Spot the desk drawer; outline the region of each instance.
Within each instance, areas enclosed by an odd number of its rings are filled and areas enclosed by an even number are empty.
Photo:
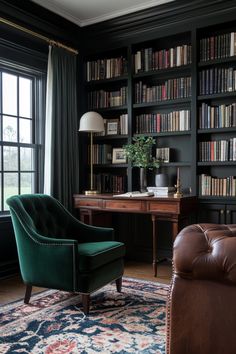
[[[82,200],[75,200],[75,207],[78,208],[84,207],[99,208],[100,206],[100,200],[96,199],[90,199],[92,200],[86,199],[87,200],[80,199]]]
[[[179,207],[178,203],[171,202],[165,201],[167,202],[162,201],[164,202],[157,201],[159,202],[150,201],[148,205],[148,210],[151,212],[169,213],[179,213]]]
[[[136,211],[141,211],[142,209],[142,203],[141,201],[127,200],[111,200],[113,201],[107,200],[105,203],[104,208],[106,209],[113,210],[117,210]]]

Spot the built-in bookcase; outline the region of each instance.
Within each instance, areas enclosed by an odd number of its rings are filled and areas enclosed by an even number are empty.
[[[210,27],[206,30],[199,31],[198,42],[199,46],[198,76],[198,124],[197,137],[198,143],[197,160],[198,184],[199,198],[217,200],[214,198],[229,200],[236,197],[236,55],[236,25],[229,23],[224,25]]]
[[[113,51],[105,52],[96,54],[86,59],[84,64],[85,78],[85,84],[87,100],[87,110],[95,111],[101,114],[104,120],[105,129],[103,133],[96,134],[94,138],[93,154],[94,158],[94,186],[103,193],[109,192],[114,193],[119,193],[127,191],[127,173],[128,164],[122,160],[115,159],[114,153],[121,149],[123,145],[127,143],[129,134],[128,123],[128,69],[127,48],[123,48]],[[86,171],[89,177],[89,155],[88,150],[84,160],[87,167]]]
[[[95,185],[103,192],[124,192],[138,189],[138,169],[133,168],[126,162],[119,163],[114,157],[114,150],[122,149],[123,145],[131,142],[134,136],[142,135],[155,137],[158,151],[168,151],[168,158],[162,163],[160,171],[169,175],[169,185],[173,186],[176,182],[177,167],[180,169],[181,185],[184,192],[197,194],[200,199],[215,202],[216,200],[223,201],[225,197],[233,199],[236,195],[236,47],[236,28],[233,22],[223,24],[167,36],[140,43],[129,44],[124,48],[113,50],[107,53],[95,53],[84,61],[86,76],[85,85],[87,92],[87,109],[99,112],[103,117],[106,128],[104,133],[95,137],[95,148],[109,156],[95,164]],[[150,186],[154,184],[155,171],[150,171],[148,181]],[[153,149],[153,157],[157,150]]]

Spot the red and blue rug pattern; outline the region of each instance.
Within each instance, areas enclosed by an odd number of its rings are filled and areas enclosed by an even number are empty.
[[[165,325],[166,311],[166,302],[168,286],[160,283],[124,278],[123,280],[122,293],[117,293],[115,284],[110,284],[92,295],[90,314],[85,317],[80,302],[80,295],[60,291],[48,290],[32,296],[29,305],[25,305],[22,300],[0,307],[0,354],[10,353],[57,354],[93,354],[97,353],[108,354],[122,354],[127,353],[144,354],[165,354],[165,339],[166,329]]]

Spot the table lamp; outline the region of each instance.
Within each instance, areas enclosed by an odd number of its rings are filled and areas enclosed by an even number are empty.
[[[93,158],[93,133],[97,132],[101,132],[104,131],[104,122],[102,116],[96,112],[91,111],[84,114],[83,114],[80,120],[80,124],[79,129],[80,132],[86,132],[90,133],[90,190],[86,190],[85,193],[86,195],[93,194],[97,194],[100,192],[93,188]]]

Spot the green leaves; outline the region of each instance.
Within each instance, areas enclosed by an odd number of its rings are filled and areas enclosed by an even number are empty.
[[[133,138],[133,144],[128,144],[123,146],[124,150],[125,150],[125,154],[130,161],[131,161],[133,166],[137,167],[152,168],[159,168],[161,163],[161,160],[157,159],[156,158],[152,156],[152,148],[156,143],[155,139],[152,137],[139,136]]]

